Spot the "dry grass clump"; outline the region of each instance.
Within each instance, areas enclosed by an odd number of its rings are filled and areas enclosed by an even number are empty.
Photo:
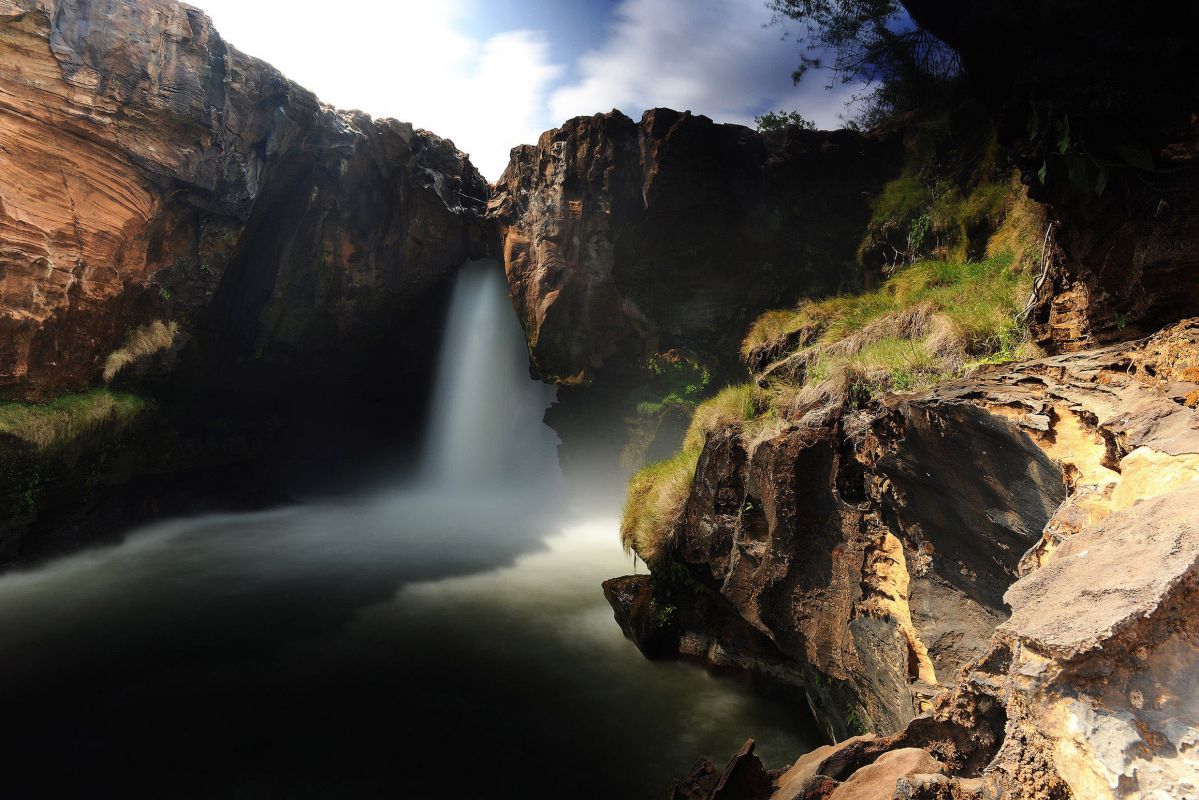
[[[747,435],[755,435],[758,427],[769,425],[772,415],[762,413],[761,399],[752,383],[728,387],[696,407],[681,450],[670,458],[647,466],[635,473],[630,481],[621,524],[621,539],[626,551],[634,552],[649,565],[657,563],[668,550],[692,485],[699,458],[709,432],[732,425],[741,425]]]
[[[1032,272],[1039,270],[1045,231],[1048,223],[1046,207],[1030,199],[1017,176],[1013,176],[1008,193],[1007,203],[1001,224],[988,242],[986,253],[987,257],[997,257],[1008,253],[1011,257],[1014,269]]]
[[[762,371],[762,380],[780,385],[771,388],[783,413],[855,393],[869,395],[881,390],[913,390],[962,373],[976,364],[1000,361],[1020,356],[1027,336],[1017,318],[1033,277],[1026,271],[1013,266],[1011,256],[1003,255],[976,262],[922,261],[900,271],[875,292],[804,303],[787,313],[791,319],[785,326],[772,320],[774,329],[799,329],[806,325],[818,326],[822,332],[812,344],[781,356]]]
[[[105,388],[81,394],[67,395],[42,404],[0,403],[0,434],[7,434],[30,444],[43,452],[52,451],[108,426],[123,427],[133,420],[144,408],[144,400],[134,395],[113,393]]]
[[[143,358],[168,350],[173,346],[179,330],[178,322],[156,321],[150,324],[136,328],[129,333],[122,347],[109,355],[106,361],[103,377],[106,383],[111,382],[121,370]]]

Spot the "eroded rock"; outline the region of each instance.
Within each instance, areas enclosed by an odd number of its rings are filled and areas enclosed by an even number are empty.
[[[498,223],[513,300],[526,332],[535,372],[544,379],[567,384],[591,382],[604,370],[618,373],[639,364],[646,354],[679,346],[698,353],[718,371],[735,368],[740,334],[764,308],[807,294],[821,294],[862,283],[855,251],[869,213],[868,198],[899,167],[899,142],[844,131],[817,132],[794,129],[764,136],[741,126],[716,124],[706,117],[654,108],[637,123],[617,111],[573,119],[541,136],[536,146],[517,147],[488,208]]]
[[[398,312],[415,303],[482,245],[475,225],[488,189],[478,174],[452,144],[405,124],[335,111],[264,63],[228,47],[200,10],[168,0],[130,0],[101,4],[61,0],[15,0],[0,7],[0,175],[0,390],[9,396],[34,397],[83,386],[99,378],[106,358],[134,327],[157,320],[176,320],[192,333],[210,333],[239,354],[298,365],[312,375],[338,363],[354,340],[388,335]]]
[[[1194,609],[1199,592],[1199,532],[1194,511],[1199,498],[1199,414],[1186,399],[1199,388],[1197,320],[1186,320],[1142,342],[992,368],[917,395],[892,396],[873,408],[815,412],[765,441],[744,441],[736,427],[710,433],[672,556],[795,663],[813,707],[835,740],[846,737],[855,722],[880,735],[802,758],[778,783],[776,797],[806,796],[804,786],[820,774],[838,784],[832,795],[885,753],[907,747],[931,755],[944,767],[939,776],[913,774],[889,785],[904,798],[1186,797],[1196,792],[1199,646]]]

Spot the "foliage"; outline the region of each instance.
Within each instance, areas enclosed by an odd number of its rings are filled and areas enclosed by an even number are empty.
[[[680,451],[670,458],[647,466],[635,473],[630,481],[621,526],[621,538],[626,551],[633,551],[651,566],[660,563],[668,550],[672,532],[677,524],[691,488],[699,458],[709,432],[728,425],[743,424],[754,419],[758,411],[758,399],[753,385],[744,384],[726,388],[696,408]]]
[[[867,101],[862,120],[868,126],[878,123],[889,114],[927,105],[930,97],[939,94],[959,74],[959,61],[956,52],[911,20],[899,0],[767,0],[777,22],[790,19],[801,23],[805,31],[799,65],[791,77],[797,83],[813,68],[831,68],[831,83],[853,83],[867,85],[867,94],[857,99]],[[825,63],[830,54],[832,63]]]
[[[121,370],[143,358],[168,350],[173,346],[179,331],[178,322],[155,321],[151,324],[139,327],[129,332],[123,345],[107,357],[103,377],[106,383],[111,382]]]
[[[640,416],[654,416],[671,407],[693,408],[705,393],[711,380],[711,374],[707,367],[696,358],[675,350],[649,357],[645,365],[648,378],[647,385],[642,391],[643,400],[636,405]]]
[[[755,126],[759,132],[765,132],[781,130],[791,126],[804,130],[815,130],[815,123],[807,119],[798,111],[787,111],[781,110],[777,112],[768,112],[754,117]]]
[[[1009,360],[1025,352],[1026,333],[1018,318],[1033,278],[1026,270],[1013,267],[1012,258],[1006,254],[979,261],[958,262],[926,260],[902,269],[877,291],[801,303],[784,322],[783,312],[773,312],[751,328],[742,347],[746,356],[776,332],[807,327],[818,331],[811,344],[796,352],[781,354],[775,363],[794,361],[794,369],[779,373],[796,378],[777,377],[771,389],[772,402],[784,415],[794,403],[798,390],[821,386],[825,396],[851,391],[864,399],[886,390],[914,390],[968,371],[978,364]]]
[[[33,404],[9,402],[0,404],[0,432],[24,441],[43,452],[54,451],[110,425],[119,429],[130,423],[145,407],[144,401],[135,395],[110,392],[107,388],[80,394],[66,395],[45,403]]]
[[[1153,151],[1143,144],[1130,140],[1102,141],[1096,146],[1088,142],[1088,136],[1076,126],[1072,129],[1069,113],[1056,114],[1052,102],[1041,104],[1033,102],[1030,108],[1027,133],[1029,141],[1044,154],[1042,164],[1036,174],[1039,182],[1044,185],[1064,177],[1075,191],[1086,198],[1101,198],[1115,174],[1132,172],[1151,173],[1157,170]],[[1099,129],[1096,138],[1103,140],[1111,139],[1111,134]]]
[[[847,703],[846,708],[846,727],[852,734],[860,736],[868,733],[868,729],[861,719],[852,703]]]
[[[960,261],[983,255],[981,243],[1000,226],[1014,200],[1025,196],[1022,187],[1013,179],[1014,171],[1001,158],[994,129],[973,104],[964,104],[953,113],[943,112],[934,116],[909,122],[904,162],[900,174],[885,184],[871,202],[871,218],[858,255],[861,262],[911,263],[929,256]]]

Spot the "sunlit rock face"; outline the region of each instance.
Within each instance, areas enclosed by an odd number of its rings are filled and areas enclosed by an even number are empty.
[[[269,66],[226,45],[202,11],[167,0],[126,0],[103,4],[71,0],[6,0],[0,3],[0,51],[6,68],[0,76],[0,390],[11,396],[39,396],[98,378],[104,360],[133,326],[155,319],[178,319],[189,334],[205,326],[242,351],[292,362],[334,353],[354,336],[388,330],[388,318],[418,300],[480,246],[474,219],[486,196],[485,182],[450,142],[401,123],[336,112]]]
[[[890,778],[899,798],[1187,797],[1199,790],[1195,701],[1199,661],[1195,606],[1199,583],[1199,543],[1194,511],[1199,489],[1199,319],[1176,324],[1145,341],[996,367],[920,394],[894,396],[868,409],[819,410],[762,441],[745,441],[733,427],[709,434],[683,518],[674,533],[672,560],[690,577],[607,593],[627,634],[688,655],[745,667],[777,681],[801,683],[832,739],[870,730],[878,738],[851,739],[776,785],[776,798],[828,797],[888,751],[918,746],[936,758],[946,773]],[[706,645],[703,653],[674,642],[655,624],[665,592],[681,593],[679,585],[701,598],[675,617]],[[694,618],[712,604],[737,615],[739,625]],[[744,627],[764,638],[747,647]]]
[[[543,134],[537,144],[515,148],[508,168],[496,185],[489,214],[498,224],[509,283],[529,343],[534,371],[544,379],[565,384],[591,383],[641,363],[646,354],[680,346],[698,354],[718,372],[735,370],[738,340],[751,321],[765,308],[794,302],[795,298],[857,287],[863,280],[855,255],[869,214],[868,196],[899,170],[899,141],[845,131],[817,132],[793,129],[764,136],[742,126],[716,124],[706,117],[654,108],[636,122],[617,111],[573,119]]]

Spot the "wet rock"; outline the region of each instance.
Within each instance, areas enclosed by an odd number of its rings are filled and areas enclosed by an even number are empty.
[[[766,800],[770,798],[775,785],[776,775],[765,769],[760,759],[754,754],[755,744],[754,739],[748,739],[722,772],[717,772],[713,763],[707,759],[701,760],[691,775],[684,779],[676,781],[671,790],[670,800]]]

